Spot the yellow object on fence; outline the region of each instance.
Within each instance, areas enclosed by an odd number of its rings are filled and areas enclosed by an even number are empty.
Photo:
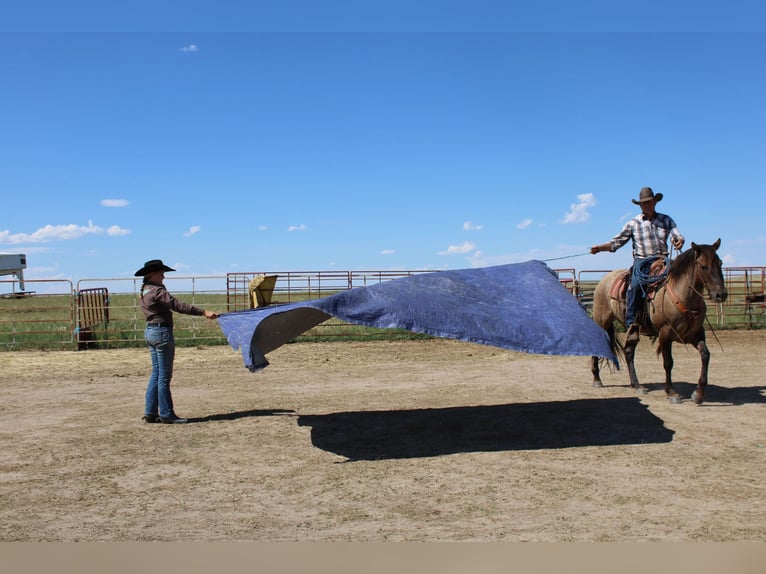
[[[250,308],[262,307],[270,305],[278,276],[279,275],[257,275],[249,282]]]

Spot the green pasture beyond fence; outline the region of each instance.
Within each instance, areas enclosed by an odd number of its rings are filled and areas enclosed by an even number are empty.
[[[18,280],[0,280],[0,350],[40,349],[45,350],[68,350],[143,346],[144,319],[138,304],[141,280],[131,279],[83,279],[76,284],[63,280],[25,280],[22,292]],[[232,273],[225,276],[179,277],[166,278],[166,286],[178,299],[221,313],[251,308],[250,281],[260,275],[277,275],[271,302],[277,304],[320,298],[344,290],[422,273],[427,271],[369,271],[327,272],[310,271],[306,272],[273,272]],[[720,329],[747,329],[766,328],[766,307],[762,299],[766,288],[766,267],[739,267],[723,269],[730,298],[722,305],[709,304],[707,317],[710,327]],[[416,338],[421,336],[403,331],[376,329],[353,325],[331,318],[300,336],[297,340],[370,339]],[[199,317],[175,314],[175,335],[180,346],[219,345],[226,343],[216,322]],[[589,310],[597,281],[610,270],[594,270],[556,269],[560,282]]]

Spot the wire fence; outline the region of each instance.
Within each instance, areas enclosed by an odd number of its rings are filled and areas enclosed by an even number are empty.
[[[143,346],[144,318],[139,305],[141,278],[89,278],[73,283],[67,280],[0,280],[0,350],[37,349],[73,350]],[[342,291],[432,271],[389,270],[385,271],[312,271],[231,273],[223,276],[172,276],[164,279],[168,290],[180,300],[220,313],[321,298]],[[729,296],[725,304],[708,304],[708,320],[715,328],[766,329],[766,267],[730,267],[723,270]],[[298,340],[324,340],[333,338],[386,339],[416,336],[405,331],[377,329],[353,325],[331,318],[300,336]],[[174,331],[177,344],[182,346],[215,345],[227,343],[216,323],[199,317],[176,314]],[[611,270],[580,270],[564,268],[555,270],[562,285],[590,312],[594,292],[598,280]]]

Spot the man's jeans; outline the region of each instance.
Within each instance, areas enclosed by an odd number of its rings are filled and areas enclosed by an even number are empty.
[[[635,321],[637,313],[640,311],[645,301],[645,292],[641,282],[642,277],[649,283],[648,277],[650,276],[652,263],[657,260],[658,256],[652,256],[645,258],[636,258],[630,269],[630,282],[626,296],[626,327],[630,327]]]
[[[145,332],[145,339],[149,347],[152,364],[152,370],[146,391],[145,406],[145,415],[158,415],[163,418],[171,418],[175,415],[170,388],[170,384],[172,376],[175,351],[175,343],[172,329],[166,326],[152,325],[147,325]]]
[[[639,306],[643,300],[643,295],[640,284],[636,281],[635,284],[631,273],[631,282],[627,290],[626,299],[626,327],[629,328],[634,323],[638,304]]]

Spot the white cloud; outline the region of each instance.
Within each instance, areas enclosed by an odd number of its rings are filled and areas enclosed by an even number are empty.
[[[125,207],[129,205],[129,201],[125,199],[103,199],[100,204],[105,207],[118,208]]]
[[[463,230],[468,231],[479,231],[483,230],[483,225],[479,224],[475,224],[471,221],[465,221],[463,225]]]
[[[264,225],[261,225],[258,227],[259,231],[267,231],[269,229],[268,226]]]
[[[60,225],[47,225],[31,233],[12,233],[8,230],[0,231],[0,244],[45,243],[55,241],[60,241],[75,240],[87,235],[100,235],[105,233],[110,236],[122,236],[130,234],[130,230],[114,225],[106,229],[96,225],[89,221],[87,226],[82,226],[74,224]]]
[[[77,239],[88,234],[100,234],[104,232],[103,228],[94,225],[90,220],[87,226],[79,226],[74,224],[62,225],[47,225],[37,230],[30,234],[24,233],[11,234],[8,230],[0,231],[0,243],[14,244],[27,243],[42,243],[59,240],[68,240]]]
[[[188,53],[192,53],[200,51],[199,50],[198,46],[195,44],[190,44],[181,48],[180,47],[180,51]]]
[[[307,230],[307,226],[304,224],[302,224],[298,226],[292,225],[288,227],[288,232],[300,231],[304,231]]]
[[[11,234],[9,230],[0,231],[0,244],[20,244],[28,241],[28,234]]]
[[[201,230],[201,226],[197,225],[196,225],[189,227],[189,230],[184,233],[184,237],[189,237],[196,234],[197,233]]]
[[[380,251],[380,254],[385,256],[386,255],[391,255],[395,253],[395,250],[391,249],[384,249]]]
[[[577,196],[578,202],[570,205],[570,210],[564,217],[562,223],[566,224],[573,223],[583,223],[588,221],[590,217],[589,209],[597,204],[595,197],[591,192],[586,194],[581,194]]]
[[[516,225],[517,229],[524,230],[522,229],[526,229],[533,224],[533,220],[528,218],[523,220]]]
[[[131,230],[120,227],[116,225],[112,225],[107,230],[107,234],[110,236],[124,236],[130,234]]]
[[[460,245],[453,245],[448,247],[447,250],[438,252],[437,255],[446,255],[463,254],[468,253],[475,250],[476,246],[474,243],[467,241]]]

